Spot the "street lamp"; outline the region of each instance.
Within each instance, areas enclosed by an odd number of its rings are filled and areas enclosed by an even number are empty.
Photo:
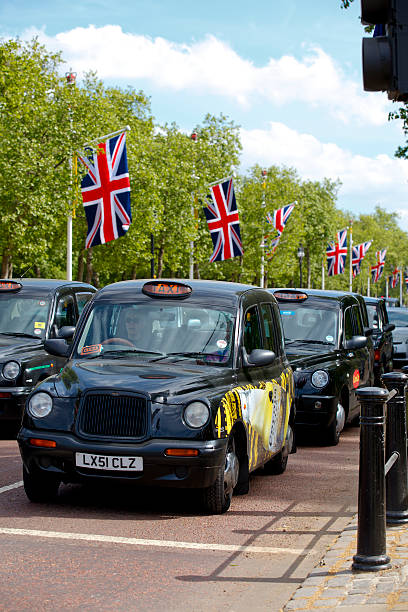
[[[70,210],[68,215],[67,222],[67,251],[66,272],[67,280],[72,280],[72,226],[73,210]],[[65,74],[67,86],[71,87],[71,86],[75,85],[77,73],[71,70]],[[70,130],[72,135],[73,130],[73,126],[72,111],[71,104],[69,104],[68,109],[69,114]],[[72,152],[70,152],[69,160],[70,174],[71,190],[73,181],[72,174],[73,171],[72,166]],[[72,203],[70,201],[70,206]]]
[[[302,243],[299,243],[299,245],[297,251],[297,256],[299,260],[299,278],[300,282],[299,286],[301,289],[302,285],[302,261],[305,254],[304,249]]]
[[[261,256],[261,262],[260,285],[263,289],[265,285],[265,254],[264,256],[266,246],[265,242],[264,229],[264,210],[266,206],[266,190],[267,170],[263,168],[261,172],[262,178],[262,186],[263,190],[262,195],[262,220],[261,224],[262,228],[262,232],[261,249],[262,249]]]
[[[194,242],[192,239],[190,242],[189,269],[189,279],[194,279]],[[196,218],[195,197],[195,191],[192,194],[192,201],[191,212],[193,217]],[[196,175],[196,151],[194,151],[193,158],[193,179],[196,181],[198,177]],[[195,145],[198,140],[198,133],[194,130],[190,135],[191,140]]]

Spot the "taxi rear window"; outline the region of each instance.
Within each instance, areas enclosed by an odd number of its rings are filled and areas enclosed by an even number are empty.
[[[331,308],[325,308],[318,304],[314,305],[310,301],[306,303],[279,304],[280,313],[284,329],[285,339],[286,343],[295,341],[314,342],[321,344],[336,345],[338,337],[338,310]]]

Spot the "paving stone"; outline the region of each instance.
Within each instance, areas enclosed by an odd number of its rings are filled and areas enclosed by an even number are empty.
[[[292,600],[288,602],[284,608],[284,611],[288,610],[306,610],[308,605],[308,600],[302,600],[304,601],[299,600],[295,601]]]
[[[322,593],[322,597],[327,598],[343,597],[345,594],[345,590],[342,588],[336,587],[332,588],[328,587],[324,589]]]
[[[295,599],[313,597],[311,596],[315,595],[318,589],[316,587],[310,586],[312,587],[306,587],[302,586],[293,594],[292,598]]]
[[[376,592],[381,593],[391,593],[396,589],[396,585],[393,583],[383,583],[379,582],[376,586]]]
[[[352,583],[351,577],[347,576],[340,575],[336,575],[332,578],[328,578],[327,581],[327,585],[328,587],[341,586],[346,586]]]
[[[349,605],[347,606],[361,604],[365,603],[367,596],[362,594],[357,594],[353,595],[347,595],[340,605]]]
[[[366,601],[366,604],[375,604],[386,603],[388,596],[389,595],[383,594],[374,594],[376,595],[369,596]]]

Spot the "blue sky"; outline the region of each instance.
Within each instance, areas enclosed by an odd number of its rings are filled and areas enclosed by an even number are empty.
[[[174,121],[187,132],[209,112],[216,115],[223,113],[240,125],[243,148],[241,171],[256,163],[265,166],[273,164],[295,167],[302,178],[318,180],[328,177],[342,181],[338,201],[339,207],[358,213],[372,211],[377,204],[400,215],[402,227],[408,231],[408,161],[394,159],[394,151],[404,140],[400,123],[387,121],[389,111],[397,108],[384,93],[363,93],[361,73],[361,39],[364,34],[359,18],[360,3],[356,0],[348,10],[340,9],[340,0],[274,0],[250,2],[224,0],[200,2],[181,0],[119,0],[115,3],[106,0],[38,1],[3,1],[0,6],[0,32],[2,36],[30,38],[35,34],[50,48],[62,50],[67,66],[77,71],[79,78],[84,71],[94,69],[107,84],[130,85],[150,95],[153,113],[159,123]]]

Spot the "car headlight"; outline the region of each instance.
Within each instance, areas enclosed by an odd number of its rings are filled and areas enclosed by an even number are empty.
[[[312,384],[317,388],[321,388],[325,387],[328,383],[329,379],[329,377],[328,373],[324,370],[316,370],[312,375],[311,380]]]
[[[53,400],[49,394],[44,392],[38,392],[33,395],[29,400],[28,405],[28,410],[33,417],[40,418],[47,416],[51,412],[53,404]]]
[[[204,403],[200,401],[194,401],[186,406],[184,410],[184,420],[187,425],[192,428],[199,428],[204,426],[207,422],[209,418],[210,412],[209,407]]]
[[[3,365],[2,376],[8,380],[15,380],[19,374],[20,372],[20,365],[18,362],[14,361],[10,361],[6,363]]]

